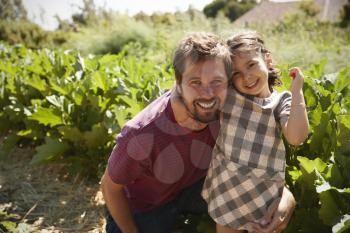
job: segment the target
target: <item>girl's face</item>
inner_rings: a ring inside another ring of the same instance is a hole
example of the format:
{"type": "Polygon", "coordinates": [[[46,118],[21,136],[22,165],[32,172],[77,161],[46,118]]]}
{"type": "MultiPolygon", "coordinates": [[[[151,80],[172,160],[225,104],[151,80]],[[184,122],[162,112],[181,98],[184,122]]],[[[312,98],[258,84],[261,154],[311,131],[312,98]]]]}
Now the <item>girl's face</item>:
{"type": "Polygon", "coordinates": [[[270,54],[263,55],[259,52],[253,51],[248,51],[239,53],[233,57],[233,83],[236,89],[241,93],[262,98],[270,97],[271,93],[268,83],[268,69],[272,66],[272,62],[270,54]]]}

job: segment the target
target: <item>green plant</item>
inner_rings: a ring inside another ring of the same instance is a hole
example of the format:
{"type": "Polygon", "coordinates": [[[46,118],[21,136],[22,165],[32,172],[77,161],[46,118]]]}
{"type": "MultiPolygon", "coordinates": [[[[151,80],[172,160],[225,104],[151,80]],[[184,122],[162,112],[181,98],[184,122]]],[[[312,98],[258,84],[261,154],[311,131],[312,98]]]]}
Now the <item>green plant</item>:
{"type": "Polygon", "coordinates": [[[32,159],[32,164],[40,164],[50,162],[60,162],[68,164],[71,171],[97,178],[103,171],[106,160],[113,146],[116,135],[127,120],[137,113],[172,84],[168,80],[171,74],[167,66],[162,67],[146,60],[140,60],[132,56],[125,56],[125,52],[115,55],[106,55],[102,57],[96,57],[82,58],[78,52],[72,51],[29,50],[22,46],[12,47],[1,44],[0,49],[0,56],[2,60],[0,64],[0,106],[2,110],[0,116],[1,121],[9,123],[1,127],[2,133],[5,137],[2,154],[7,154],[13,145],[20,140],[28,139],[35,147],[37,152],[32,159]]]}
{"type": "MultiPolygon", "coordinates": [[[[308,140],[300,147],[288,146],[287,161],[288,166],[286,179],[290,188],[297,200],[298,204],[294,215],[286,232],[337,232],[343,232],[350,229],[350,222],[347,221],[350,210],[350,177],[348,172],[350,164],[350,120],[350,91],[349,87],[350,83],[350,74],[348,68],[344,68],[338,72],[330,74],[325,74],[324,70],[326,63],[324,60],[321,64],[313,65],[305,72],[306,77],[304,90],[310,124],[310,132],[308,140]]],[[[286,82],[290,81],[285,79],[286,82]]]]}

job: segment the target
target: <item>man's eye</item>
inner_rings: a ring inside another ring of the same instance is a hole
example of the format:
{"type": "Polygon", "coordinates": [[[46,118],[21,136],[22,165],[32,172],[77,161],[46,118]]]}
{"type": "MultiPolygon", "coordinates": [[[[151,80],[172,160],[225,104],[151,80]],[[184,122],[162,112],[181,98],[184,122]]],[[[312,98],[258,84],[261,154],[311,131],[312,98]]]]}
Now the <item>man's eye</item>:
{"type": "Polygon", "coordinates": [[[223,81],[221,80],[215,80],[212,82],[212,86],[221,86],[223,83],[223,81]]]}
{"type": "Polygon", "coordinates": [[[196,81],[191,81],[191,83],[189,84],[196,86],[200,85],[202,83],[199,81],[194,80],[196,81]]]}

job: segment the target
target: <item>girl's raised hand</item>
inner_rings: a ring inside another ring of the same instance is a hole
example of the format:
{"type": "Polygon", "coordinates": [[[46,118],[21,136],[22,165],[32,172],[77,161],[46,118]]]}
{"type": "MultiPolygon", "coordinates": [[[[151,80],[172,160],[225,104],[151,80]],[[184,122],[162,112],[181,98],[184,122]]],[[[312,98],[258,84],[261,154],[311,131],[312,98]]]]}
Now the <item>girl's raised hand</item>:
{"type": "Polygon", "coordinates": [[[302,90],[303,85],[304,81],[304,76],[300,69],[301,68],[296,67],[292,67],[294,68],[289,69],[289,76],[293,79],[292,84],[290,89],[292,93],[294,92],[298,92],[302,90]]]}

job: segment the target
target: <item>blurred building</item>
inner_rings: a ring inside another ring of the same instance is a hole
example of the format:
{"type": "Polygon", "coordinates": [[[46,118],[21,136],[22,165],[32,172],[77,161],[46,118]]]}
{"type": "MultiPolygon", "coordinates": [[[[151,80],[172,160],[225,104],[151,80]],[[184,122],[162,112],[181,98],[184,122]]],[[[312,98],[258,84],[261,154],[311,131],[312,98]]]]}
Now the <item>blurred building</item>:
{"type": "MultiPolygon", "coordinates": [[[[241,17],[234,21],[234,25],[246,25],[260,23],[274,23],[282,20],[284,16],[288,14],[295,13],[301,10],[301,5],[302,1],[298,0],[263,0],[252,9],[241,16],[241,17]]],[[[339,17],[344,5],[347,3],[347,0],[313,0],[313,3],[308,7],[315,8],[312,10],[317,10],[317,17],[322,21],[328,21],[335,22],[339,17]]]]}

